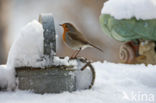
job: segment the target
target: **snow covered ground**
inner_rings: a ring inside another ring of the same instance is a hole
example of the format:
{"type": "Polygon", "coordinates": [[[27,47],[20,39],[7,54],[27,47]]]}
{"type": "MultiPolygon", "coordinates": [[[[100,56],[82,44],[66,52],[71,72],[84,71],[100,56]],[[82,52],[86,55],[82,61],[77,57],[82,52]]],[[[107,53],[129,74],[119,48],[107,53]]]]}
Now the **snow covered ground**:
{"type": "Polygon", "coordinates": [[[149,65],[148,67],[144,66],[143,64],[141,65],[133,65],[117,64],[106,62],[103,63],[97,62],[93,64],[96,70],[96,79],[95,84],[93,88],[89,90],[84,90],[73,92],[72,93],[66,92],[59,94],[42,94],[44,95],[39,94],[35,94],[29,91],[23,91],[17,90],[14,92],[0,92],[0,103],[52,103],[103,103],[155,103],[156,101],[156,97],[155,99],[156,93],[156,66],[149,65]]]}

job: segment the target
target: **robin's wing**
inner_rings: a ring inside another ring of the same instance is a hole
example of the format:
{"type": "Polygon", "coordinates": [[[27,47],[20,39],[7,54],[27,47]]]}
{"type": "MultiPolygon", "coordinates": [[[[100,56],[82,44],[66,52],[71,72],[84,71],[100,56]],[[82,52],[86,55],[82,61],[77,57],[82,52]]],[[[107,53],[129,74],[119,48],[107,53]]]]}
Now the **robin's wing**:
{"type": "Polygon", "coordinates": [[[80,43],[88,44],[93,47],[101,51],[102,52],[104,51],[101,49],[89,42],[87,40],[80,32],[68,32],[68,35],[72,38],[70,39],[76,40],[82,42],[80,43]]]}
{"type": "Polygon", "coordinates": [[[86,40],[85,37],[79,32],[68,32],[68,35],[74,40],[79,41],[85,44],[88,44],[87,38],[86,40]]]}

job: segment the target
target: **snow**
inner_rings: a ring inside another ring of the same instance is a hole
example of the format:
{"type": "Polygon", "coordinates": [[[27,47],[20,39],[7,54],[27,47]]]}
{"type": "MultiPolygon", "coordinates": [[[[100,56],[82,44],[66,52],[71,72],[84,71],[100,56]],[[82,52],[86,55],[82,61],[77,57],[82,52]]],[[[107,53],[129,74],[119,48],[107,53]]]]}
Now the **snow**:
{"type": "Polygon", "coordinates": [[[85,69],[82,73],[82,71],[76,71],[76,82],[77,80],[76,84],[77,90],[81,90],[86,89],[91,85],[92,79],[92,73],[89,69],[85,69]],[[85,79],[84,80],[84,78],[85,78],[85,79]]]}
{"type": "Polygon", "coordinates": [[[16,89],[16,83],[15,72],[14,68],[16,67],[25,66],[32,66],[37,67],[35,66],[40,66],[43,64],[37,61],[42,58],[40,57],[43,56],[43,30],[42,25],[37,21],[35,20],[29,23],[24,27],[23,28],[20,35],[17,38],[13,44],[10,50],[7,63],[5,66],[0,66],[0,88],[3,89],[12,90],[16,89]]]}
{"type": "Polygon", "coordinates": [[[42,25],[37,21],[35,20],[31,22],[24,26],[22,30],[20,35],[17,38],[13,44],[11,48],[9,53],[7,65],[10,65],[18,67],[24,66],[28,66],[39,67],[41,66],[41,63],[37,61],[39,61],[43,55],[43,30],[42,25]]]}
{"type": "Polygon", "coordinates": [[[0,78],[1,88],[5,88],[4,89],[7,87],[8,77],[7,70],[6,69],[6,65],[0,65],[0,78]],[[4,75],[5,75],[5,76],[4,77],[4,75]]]}
{"type": "Polygon", "coordinates": [[[50,102],[59,103],[155,103],[156,89],[156,75],[155,77],[156,71],[156,66],[152,65],[146,66],[142,64],[140,65],[132,65],[118,64],[106,62],[103,63],[97,62],[92,64],[95,67],[96,71],[96,77],[95,84],[93,88],[89,90],[78,91],[69,93],[70,92],[66,92],[59,94],[42,94],[44,95],[39,94],[35,94],[29,91],[24,91],[18,90],[14,92],[0,92],[0,103],[46,103],[50,102]],[[141,96],[143,95],[145,96],[142,100],[141,96]]]}
{"type": "Polygon", "coordinates": [[[70,60],[70,58],[68,56],[63,58],[62,58],[55,56],[54,57],[54,63],[52,64],[59,65],[67,65],[65,66],[75,65],[74,69],[78,68],[77,67],[78,63],[76,60],[70,60]]]}
{"type": "Polygon", "coordinates": [[[1,89],[4,90],[8,90],[9,91],[17,89],[16,88],[16,83],[14,69],[11,69],[10,66],[2,65],[0,65],[0,91],[1,89]]]}
{"type": "Polygon", "coordinates": [[[117,19],[129,19],[133,17],[136,17],[138,19],[144,19],[142,20],[151,19],[155,19],[156,17],[156,0],[108,0],[108,1],[104,3],[104,6],[101,12],[103,14],[109,14],[117,19]]]}
{"type": "Polygon", "coordinates": [[[85,70],[81,71],[81,68],[84,67],[86,63],[83,63],[78,60],[77,59],[77,63],[74,63],[78,65],[75,65],[75,68],[78,70],[75,72],[76,78],[76,86],[77,90],[82,90],[87,88],[91,85],[92,79],[92,73],[90,69],[90,68],[87,67],[85,70]]]}

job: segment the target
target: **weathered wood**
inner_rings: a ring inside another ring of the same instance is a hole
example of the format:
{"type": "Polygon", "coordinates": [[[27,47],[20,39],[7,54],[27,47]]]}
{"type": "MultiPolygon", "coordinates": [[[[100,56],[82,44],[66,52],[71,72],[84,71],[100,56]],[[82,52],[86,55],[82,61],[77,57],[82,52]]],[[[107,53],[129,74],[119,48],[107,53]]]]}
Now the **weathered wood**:
{"type": "Polygon", "coordinates": [[[52,14],[48,13],[44,13],[46,14],[41,14],[39,17],[39,22],[43,25],[44,33],[44,54],[47,59],[48,56],[49,60],[53,61],[53,57],[56,53],[56,35],[54,21],[52,14]]]}

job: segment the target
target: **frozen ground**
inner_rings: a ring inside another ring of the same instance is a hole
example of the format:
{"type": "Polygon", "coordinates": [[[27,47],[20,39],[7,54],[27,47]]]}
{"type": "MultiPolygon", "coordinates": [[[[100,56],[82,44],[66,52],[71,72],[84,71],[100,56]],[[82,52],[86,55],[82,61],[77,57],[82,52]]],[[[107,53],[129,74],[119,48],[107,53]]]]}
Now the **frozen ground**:
{"type": "Polygon", "coordinates": [[[147,67],[143,65],[132,65],[116,64],[107,62],[101,63],[98,62],[93,64],[96,69],[96,79],[94,87],[90,90],[85,90],[73,92],[72,93],[66,92],[59,94],[46,94],[42,95],[38,94],[35,94],[29,91],[22,91],[18,90],[14,92],[0,92],[0,103],[154,103],[156,102],[155,98],[156,94],[156,66],[149,65],[148,67],[147,67]]]}

